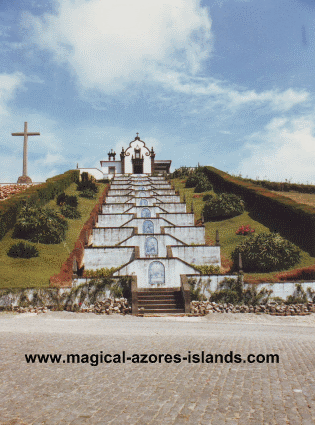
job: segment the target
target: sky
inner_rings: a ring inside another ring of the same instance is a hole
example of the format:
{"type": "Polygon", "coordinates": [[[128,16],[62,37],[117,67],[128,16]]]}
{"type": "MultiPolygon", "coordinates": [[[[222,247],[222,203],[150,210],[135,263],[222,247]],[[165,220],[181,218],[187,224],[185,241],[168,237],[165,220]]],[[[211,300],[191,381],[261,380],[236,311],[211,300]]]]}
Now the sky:
{"type": "Polygon", "coordinates": [[[41,132],[40,136],[28,137],[28,174],[35,183],[77,167],[100,167],[99,160],[107,160],[107,153],[112,147],[117,154],[135,138],[136,131],[149,148],[154,147],[157,159],[172,159],[172,170],[181,166],[210,165],[227,172],[244,177],[315,184],[315,0],[308,0],[32,0],[0,0],[0,182],[15,182],[22,173],[23,137],[12,137],[11,132],[22,132],[26,120],[30,132],[41,132]]]}

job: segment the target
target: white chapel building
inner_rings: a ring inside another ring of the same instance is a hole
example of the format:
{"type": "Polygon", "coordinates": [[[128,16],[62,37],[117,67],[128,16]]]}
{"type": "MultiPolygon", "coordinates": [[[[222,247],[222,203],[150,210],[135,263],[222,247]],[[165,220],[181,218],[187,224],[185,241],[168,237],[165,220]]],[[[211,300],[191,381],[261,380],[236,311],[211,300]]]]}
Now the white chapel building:
{"type": "Polygon", "coordinates": [[[149,175],[156,173],[170,172],[171,160],[155,160],[155,153],[152,146],[151,150],[146,146],[144,141],[142,141],[137,132],[137,135],[134,140],[130,142],[129,147],[125,150],[123,147],[120,155],[120,159],[116,161],[116,153],[112,148],[108,154],[108,160],[100,160],[100,169],[94,168],[80,168],[80,173],[87,172],[92,175],[98,180],[112,178],[115,176],[123,175],[138,174],[149,175]]]}

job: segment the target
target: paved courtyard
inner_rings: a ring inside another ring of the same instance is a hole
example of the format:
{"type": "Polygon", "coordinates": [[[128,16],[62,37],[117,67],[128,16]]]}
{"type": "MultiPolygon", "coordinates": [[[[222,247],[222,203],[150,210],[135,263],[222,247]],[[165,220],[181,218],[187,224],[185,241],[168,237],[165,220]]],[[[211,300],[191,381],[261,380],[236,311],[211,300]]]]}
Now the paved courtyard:
{"type": "Polygon", "coordinates": [[[175,317],[145,318],[56,312],[41,315],[0,313],[1,346],[0,351],[1,389],[0,424],[104,424],[121,425],[174,424],[178,425],[191,424],[258,424],[315,424],[315,315],[299,317],[278,317],[248,314],[214,314],[200,318],[175,317]],[[177,363],[134,364],[130,361],[123,364],[103,363],[93,367],[89,364],[26,364],[25,354],[93,354],[102,352],[112,354],[126,352],[126,357],[136,353],[159,354],[179,354],[184,357],[202,352],[216,354],[239,353],[245,360],[249,354],[279,354],[280,363],[234,363],[214,364],[181,362],[177,363]]]}

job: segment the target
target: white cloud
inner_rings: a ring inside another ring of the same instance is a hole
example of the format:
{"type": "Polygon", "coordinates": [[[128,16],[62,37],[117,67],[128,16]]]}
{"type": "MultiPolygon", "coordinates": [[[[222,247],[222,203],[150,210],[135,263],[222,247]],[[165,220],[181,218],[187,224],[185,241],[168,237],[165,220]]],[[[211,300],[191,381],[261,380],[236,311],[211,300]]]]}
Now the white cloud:
{"type": "Polygon", "coordinates": [[[56,163],[61,164],[67,163],[69,161],[66,159],[61,155],[57,153],[58,154],[53,154],[49,152],[48,152],[45,157],[45,158],[37,160],[35,163],[36,164],[40,164],[41,166],[54,164],[55,165],[56,163]]]}
{"type": "Polygon", "coordinates": [[[0,115],[8,115],[9,113],[8,105],[7,105],[9,101],[13,99],[15,95],[18,88],[21,88],[23,83],[25,79],[24,74],[17,72],[13,74],[0,74],[0,115]]]}
{"type": "Polygon", "coordinates": [[[50,50],[57,61],[68,63],[77,77],[82,87],[88,89],[99,89],[104,92],[111,92],[125,87],[126,83],[141,81],[146,78],[150,79],[161,65],[174,69],[182,68],[193,73],[199,70],[202,62],[210,53],[210,32],[211,22],[206,8],[200,6],[200,0],[121,0],[111,1],[105,0],[58,0],[58,10],[56,15],[47,14],[42,17],[36,17],[29,14],[23,14],[23,25],[28,29],[34,43],[41,48],[50,50]]]}
{"type": "Polygon", "coordinates": [[[243,106],[250,105],[261,106],[259,105],[268,104],[272,110],[282,112],[287,111],[296,105],[305,102],[310,98],[309,93],[304,90],[298,91],[290,88],[282,92],[278,90],[269,90],[258,93],[254,90],[238,90],[234,87],[229,86],[226,82],[211,78],[201,78],[189,76],[185,73],[176,71],[172,71],[164,72],[160,71],[155,74],[155,80],[170,90],[188,95],[201,96],[209,98],[209,107],[214,107],[219,105],[225,108],[234,110],[243,106]]]}
{"type": "Polygon", "coordinates": [[[255,178],[257,175],[261,178],[267,177],[268,179],[278,181],[291,180],[295,182],[311,182],[315,183],[315,171],[314,167],[315,157],[315,138],[314,133],[315,123],[312,117],[301,117],[289,121],[287,118],[278,118],[274,119],[265,127],[263,131],[257,132],[248,137],[248,142],[244,148],[250,151],[249,157],[242,161],[238,169],[243,175],[248,175],[255,178]]]}

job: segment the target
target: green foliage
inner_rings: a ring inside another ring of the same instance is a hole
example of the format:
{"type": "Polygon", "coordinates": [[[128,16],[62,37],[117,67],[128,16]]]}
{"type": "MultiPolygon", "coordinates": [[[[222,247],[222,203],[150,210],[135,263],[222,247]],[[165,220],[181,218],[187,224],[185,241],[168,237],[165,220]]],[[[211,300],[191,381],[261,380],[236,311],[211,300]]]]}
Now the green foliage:
{"type": "Polygon", "coordinates": [[[112,276],[113,274],[117,269],[118,268],[112,267],[110,268],[102,268],[95,270],[90,270],[88,269],[84,271],[84,276],[88,278],[106,278],[112,276]]]}
{"type": "MultiPolygon", "coordinates": [[[[89,173],[83,172],[81,176],[81,182],[80,180],[77,184],[77,190],[83,192],[89,191],[92,192],[97,193],[98,191],[97,184],[96,186],[95,179],[91,176],[90,178],[88,174],[89,173]]],[[[84,196],[87,197],[89,196],[84,196]]]]}
{"type": "Polygon", "coordinates": [[[192,264],[193,267],[201,272],[202,275],[217,275],[221,273],[221,271],[220,266],[208,265],[198,265],[192,264]]]}
{"type": "Polygon", "coordinates": [[[216,192],[232,192],[241,196],[244,200],[249,210],[257,216],[259,222],[280,232],[288,239],[308,251],[311,255],[315,255],[315,245],[313,242],[313,237],[309,236],[315,234],[315,209],[311,206],[298,203],[288,197],[282,196],[256,184],[230,175],[213,167],[208,166],[203,169],[209,180],[213,185],[216,192]],[[296,225],[288,225],[288,223],[295,223],[296,225]],[[303,222],[303,225],[297,225],[303,222]]]}
{"type": "Polygon", "coordinates": [[[202,199],[204,202],[209,201],[214,198],[214,195],[210,193],[208,193],[204,195],[202,199]]]}
{"type": "Polygon", "coordinates": [[[221,303],[230,303],[236,305],[242,304],[251,305],[255,306],[261,303],[266,303],[273,291],[263,288],[258,292],[257,285],[251,285],[244,289],[243,281],[241,274],[236,278],[226,278],[220,283],[219,287],[216,291],[211,294],[210,300],[214,302],[221,303]]]}
{"type": "Polygon", "coordinates": [[[246,181],[273,191],[280,191],[287,192],[292,191],[296,192],[301,193],[315,194],[315,185],[304,184],[296,183],[292,183],[288,180],[285,180],[285,182],[274,182],[266,180],[261,180],[257,179],[255,180],[246,178],[242,178],[238,177],[240,179],[246,181]]]}
{"type": "Polygon", "coordinates": [[[188,283],[190,286],[190,293],[191,301],[203,301],[207,300],[207,298],[204,291],[208,290],[208,289],[210,285],[211,281],[209,278],[206,284],[203,284],[201,280],[197,281],[197,279],[191,278],[188,279],[188,283]]]}
{"type": "Polygon", "coordinates": [[[42,206],[63,192],[72,183],[77,181],[79,176],[79,170],[71,170],[65,173],[46,180],[46,183],[32,186],[21,193],[17,194],[6,200],[0,203],[0,241],[8,230],[14,227],[20,210],[26,201],[30,204],[38,206],[42,206]]]}
{"type": "Polygon", "coordinates": [[[205,203],[203,211],[204,217],[206,221],[210,221],[212,219],[217,219],[222,218],[233,217],[242,214],[244,211],[244,203],[242,199],[238,196],[233,194],[223,193],[220,196],[214,197],[210,199],[205,203]]]}
{"type": "Polygon", "coordinates": [[[235,267],[238,263],[239,252],[242,257],[243,270],[247,272],[266,272],[287,269],[299,262],[301,253],[300,249],[293,244],[282,237],[278,234],[274,233],[263,233],[256,235],[252,235],[247,239],[236,247],[232,253],[232,257],[235,267]]]}
{"type": "Polygon", "coordinates": [[[19,243],[12,245],[7,253],[8,256],[15,258],[27,258],[38,257],[39,253],[36,247],[25,242],[19,242],[19,243]]]}
{"type": "Polygon", "coordinates": [[[87,189],[81,192],[79,196],[85,198],[89,199],[93,199],[94,198],[96,193],[93,190],[87,189]]]}
{"type": "Polygon", "coordinates": [[[127,276],[121,276],[118,280],[111,278],[112,273],[118,269],[112,268],[110,269],[100,269],[99,276],[94,275],[92,280],[88,284],[88,295],[91,303],[94,304],[97,297],[100,293],[106,290],[109,290],[111,295],[117,298],[123,297],[130,301],[131,299],[131,277],[127,276]]]}
{"type": "Polygon", "coordinates": [[[66,195],[64,192],[57,196],[57,201],[56,201],[58,206],[66,205],[75,208],[78,206],[78,200],[77,196],[72,196],[66,195]]]}
{"type": "MultiPolygon", "coordinates": [[[[308,298],[307,294],[304,290],[301,284],[297,283],[295,286],[295,290],[293,295],[289,295],[286,300],[285,303],[285,304],[289,305],[290,304],[304,304],[308,302],[308,298]]],[[[309,287],[308,290],[310,289],[309,287]]]]}
{"type": "Polygon", "coordinates": [[[77,208],[66,204],[61,207],[61,214],[65,217],[71,219],[77,219],[81,218],[81,215],[77,208]]]}
{"type": "Polygon", "coordinates": [[[213,190],[213,186],[212,185],[204,174],[201,174],[194,191],[195,193],[199,193],[213,190]]]}
{"type": "Polygon", "coordinates": [[[21,210],[14,228],[13,237],[46,244],[56,244],[65,239],[65,234],[67,227],[67,221],[52,209],[39,207],[38,208],[28,205],[24,205],[21,210]]]}
{"type": "Polygon", "coordinates": [[[179,167],[181,168],[177,169],[172,173],[171,178],[184,178],[188,176],[190,171],[188,167],[179,167]]]}

